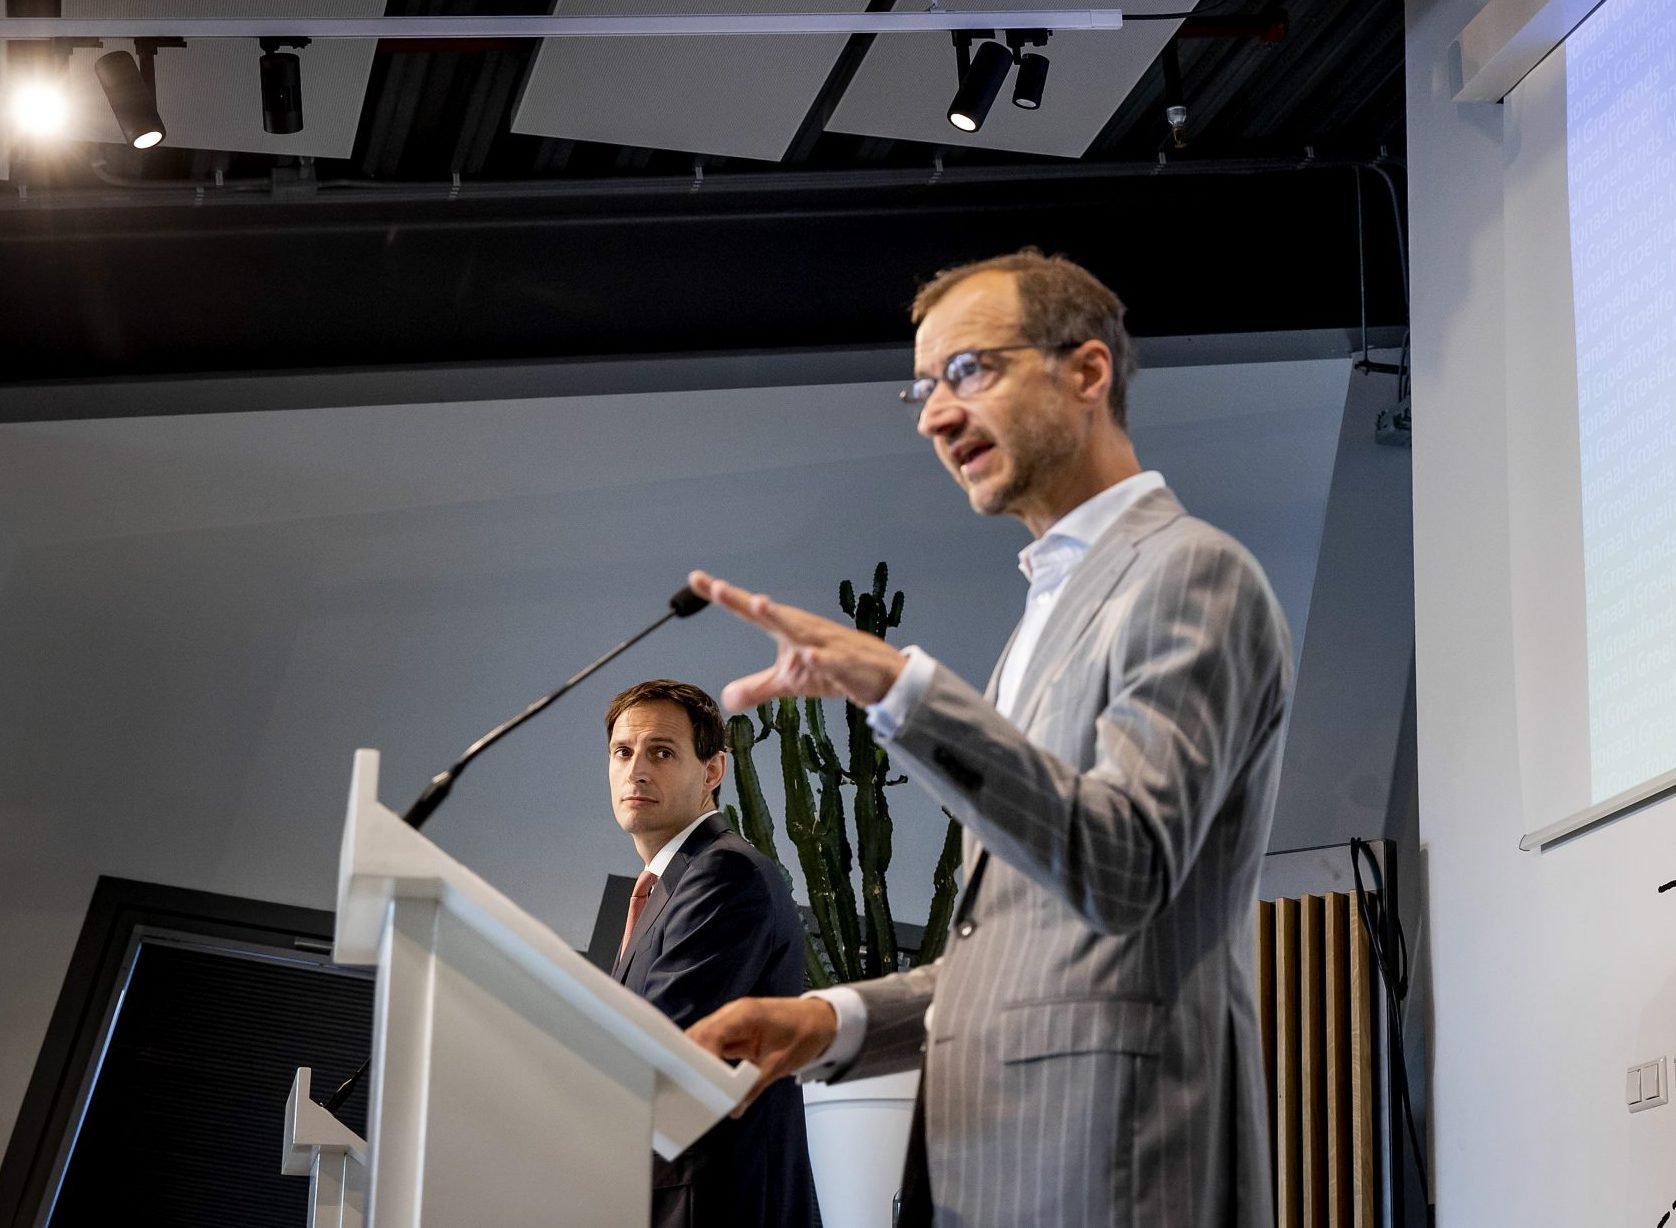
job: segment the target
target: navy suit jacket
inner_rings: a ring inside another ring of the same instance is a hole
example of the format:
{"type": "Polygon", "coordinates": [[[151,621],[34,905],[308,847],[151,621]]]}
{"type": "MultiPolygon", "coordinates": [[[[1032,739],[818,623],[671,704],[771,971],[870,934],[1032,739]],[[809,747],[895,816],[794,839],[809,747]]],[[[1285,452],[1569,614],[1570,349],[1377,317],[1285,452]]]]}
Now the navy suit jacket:
{"type": "MultiPolygon", "coordinates": [[[[803,924],[782,870],[731,829],[719,812],[694,829],[657,882],[612,974],[685,1028],[732,1000],[747,996],[795,996],[805,989],[803,924]]],[[[726,1118],[674,1161],[653,1157],[653,1225],[657,1228],[805,1228],[820,1223],[808,1159],[802,1095],[792,1080],[779,1080],[739,1119],[726,1118]]]]}

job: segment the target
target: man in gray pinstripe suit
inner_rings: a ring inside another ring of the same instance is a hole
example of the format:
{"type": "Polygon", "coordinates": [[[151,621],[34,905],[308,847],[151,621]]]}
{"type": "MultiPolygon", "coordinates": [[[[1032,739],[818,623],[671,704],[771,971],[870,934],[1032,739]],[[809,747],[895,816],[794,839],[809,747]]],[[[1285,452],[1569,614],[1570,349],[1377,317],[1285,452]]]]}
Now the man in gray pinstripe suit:
{"type": "Polygon", "coordinates": [[[1160,1225],[1184,1228],[1272,1225],[1264,1079],[1254,1001],[1254,897],[1271,821],[1291,667],[1286,624],[1257,563],[1230,537],[1185,513],[1157,474],[1142,471],[1125,430],[1126,386],[1134,364],[1117,297],[1078,265],[1027,251],[942,273],[916,299],[916,378],[903,397],[919,407],[919,427],[979,513],[1016,515],[1036,538],[1020,557],[1031,586],[1025,613],[983,695],[916,648],[904,653],[870,636],[695,572],[694,589],[771,633],[779,644],[773,665],[726,688],[723,702],[738,710],[780,695],[836,695],[862,706],[895,760],[961,819],[967,832],[968,904],[939,964],[800,999],[737,1001],[692,1027],[693,1038],[723,1056],[755,1061],[768,1081],[792,1072],[837,1080],[924,1065],[925,1147],[938,1225],[1160,1225]]]}

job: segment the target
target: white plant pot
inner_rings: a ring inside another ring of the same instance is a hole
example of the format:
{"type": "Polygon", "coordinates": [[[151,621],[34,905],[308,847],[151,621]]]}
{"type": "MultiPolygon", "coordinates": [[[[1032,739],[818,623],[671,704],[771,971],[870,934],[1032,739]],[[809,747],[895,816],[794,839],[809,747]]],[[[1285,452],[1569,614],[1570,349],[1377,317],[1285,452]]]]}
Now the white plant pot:
{"type": "Polygon", "coordinates": [[[832,1084],[812,1083],[803,1086],[809,1150],[824,1228],[891,1228],[893,1199],[898,1191],[909,1137],[919,1074],[918,1070],[832,1084]]]}

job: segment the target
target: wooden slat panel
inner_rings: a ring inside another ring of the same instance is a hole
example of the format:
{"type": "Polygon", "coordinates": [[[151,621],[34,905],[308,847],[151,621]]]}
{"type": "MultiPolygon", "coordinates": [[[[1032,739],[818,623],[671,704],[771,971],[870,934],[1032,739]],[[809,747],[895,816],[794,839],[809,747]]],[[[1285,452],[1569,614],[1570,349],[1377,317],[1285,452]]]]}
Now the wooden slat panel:
{"type": "Polygon", "coordinates": [[[1278,1206],[1278,1192],[1274,1178],[1277,1168],[1276,1069],[1276,1015],[1277,1001],[1276,984],[1275,907],[1273,901],[1260,901],[1258,907],[1257,942],[1257,983],[1258,1011],[1265,1070],[1267,1097],[1268,1136],[1270,1155],[1271,1193],[1278,1206]]]}
{"type": "Polygon", "coordinates": [[[1326,1092],[1326,1107],[1329,1160],[1327,1200],[1329,1228],[1352,1228],[1352,1179],[1353,1139],[1351,1129],[1351,1078],[1353,1066],[1349,1021],[1349,898],[1340,892],[1326,896],[1324,938],[1327,1067],[1330,1072],[1326,1092]]]}
{"type": "Polygon", "coordinates": [[[1277,994],[1276,1031],[1276,1088],[1275,1115],[1278,1228],[1302,1228],[1302,1109],[1301,1098],[1298,941],[1299,907],[1295,899],[1276,900],[1275,935],[1277,994]]]}
{"type": "Polygon", "coordinates": [[[1352,900],[1349,907],[1349,1028],[1352,1059],[1351,1084],[1352,1184],[1353,1228],[1374,1228],[1376,1198],[1375,1155],[1378,1142],[1374,1127],[1373,1065],[1378,1048],[1372,1011],[1376,987],[1371,948],[1359,909],[1352,900]]]}
{"type": "Polygon", "coordinates": [[[1299,900],[1300,1053],[1303,1228],[1327,1228],[1327,1168],[1325,1034],[1324,899],[1313,894],[1299,900]]]}

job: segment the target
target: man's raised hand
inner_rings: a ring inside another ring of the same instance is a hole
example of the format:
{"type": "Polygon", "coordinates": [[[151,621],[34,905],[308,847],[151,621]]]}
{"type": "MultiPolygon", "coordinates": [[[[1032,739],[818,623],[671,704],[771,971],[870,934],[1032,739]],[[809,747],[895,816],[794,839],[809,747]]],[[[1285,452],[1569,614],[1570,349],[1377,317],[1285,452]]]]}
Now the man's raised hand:
{"type": "Polygon", "coordinates": [[[699,595],[772,635],[777,646],[773,665],[727,684],[722,693],[723,706],[740,712],[781,697],[842,697],[861,707],[878,702],[887,693],[906,663],[905,655],[872,635],[727,583],[696,569],[689,576],[689,586],[699,595]]]}

